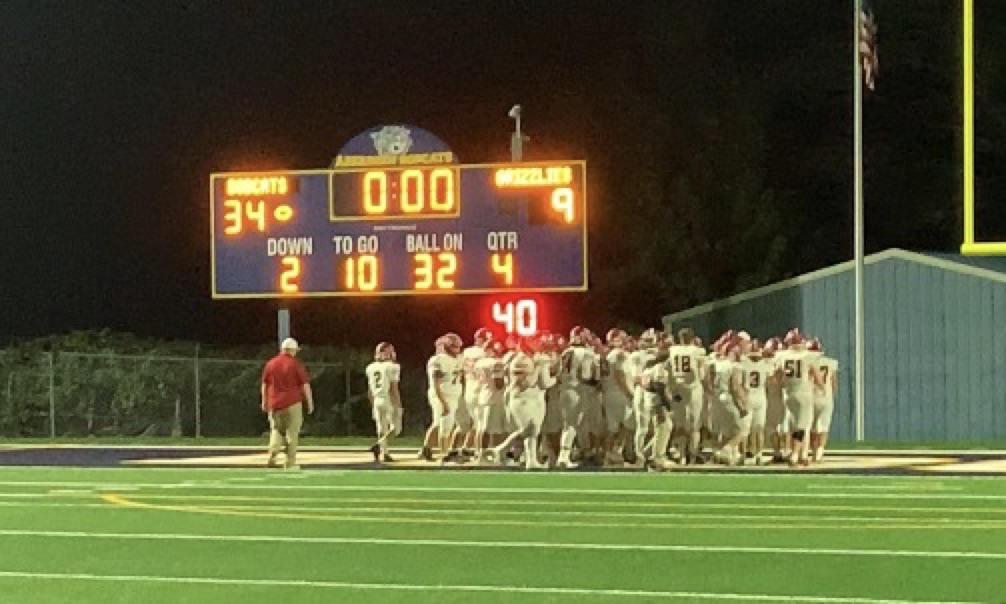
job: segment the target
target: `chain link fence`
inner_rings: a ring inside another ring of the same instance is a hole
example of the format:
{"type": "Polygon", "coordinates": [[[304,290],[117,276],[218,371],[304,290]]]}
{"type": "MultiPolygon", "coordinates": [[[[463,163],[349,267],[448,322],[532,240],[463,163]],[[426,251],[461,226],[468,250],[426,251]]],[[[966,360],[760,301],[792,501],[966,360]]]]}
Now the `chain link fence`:
{"type": "MultiPolygon", "coordinates": [[[[260,378],[265,359],[235,359],[192,356],[67,352],[25,353],[0,350],[0,436],[9,438],[152,437],[259,437],[268,429],[267,419],[260,410],[260,378]]],[[[317,410],[305,421],[304,436],[370,436],[374,432],[363,369],[336,363],[304,362],[311,376],[317,410]]],[[[422,369],[403,367],[402,392],[405,411],[404,434],[422,434],[431,416],[425,401],[425,376],[422,369]]]]}

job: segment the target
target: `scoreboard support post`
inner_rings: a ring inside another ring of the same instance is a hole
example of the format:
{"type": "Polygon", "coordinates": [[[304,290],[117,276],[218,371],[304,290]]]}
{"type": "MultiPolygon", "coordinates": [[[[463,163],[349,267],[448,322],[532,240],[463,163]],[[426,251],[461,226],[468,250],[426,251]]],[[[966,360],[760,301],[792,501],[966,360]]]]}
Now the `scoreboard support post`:
{"type": "Polygon", "coordinates": [[[290,309],[282,308],[277,311],[277,323],[278,333],[277,331],[278,340],[277,345],[280,346],[285,339],[291,335],[290,318],[290,309]]]}

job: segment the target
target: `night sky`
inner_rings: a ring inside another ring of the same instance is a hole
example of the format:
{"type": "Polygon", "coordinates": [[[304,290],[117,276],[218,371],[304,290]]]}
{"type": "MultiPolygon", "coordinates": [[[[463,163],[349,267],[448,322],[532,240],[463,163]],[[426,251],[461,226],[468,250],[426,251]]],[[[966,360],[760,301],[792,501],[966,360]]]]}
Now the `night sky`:
{"type": "MultiPolygon", "coordinates": [[[[589,174],[611,177],[635,136],[599,113],[584,114],[583,91],[593,86],[594,67],[621,53],[631,62],[648,52],[636,34],[658,2],[381,1],[67,2],[9,0],[0,5],[0,21],[5,24],[2,58],[3,203],[0,287],[0,339],[106,327],[152,336],[224,343],[263,343],[274,338],[276,301],[212,301],[210,297],[207,176],[216,171],[322,168],[353,135],[378,124],[408,123],[423,127],[445,140],[464,163],[509,159],[510,105],[525,106],[525,127],[533,137],[528,157],[588,159],[589,174]]],[[[305,342],[368,345],[380,339],[424,341],[451,328],[468,338],[476,325],[477,298],[293,301],[294,331],[305,342]]],[[[780,37],[780,23],[802,39],[820,38],[836,68],[834,89],[849,88],[846,9],[767,0],[759,18],[741,15],[723,25],[730,44],[758,55],[761,41],[780,37]]],[[[616,319],[655,325],[663,309],[642,302],[627,316],[613,316],[611,300],[586,295],[552,296],[551,319],[557,328],[581,322],[600,330],[616,319]]],[[[625,262],[605,241],[632,235],[606,229],[602,217],[619,210],[619,198],[610,193],[594,197],[601,218],[591,224],[593,266],[625,262]]],[[[815,257],[818,266],[847,259],[852,247],[842,242],[815,257]]],[[[828,121],[836,136],[850,138],[848,116],[828,121]]],[[[842,232],[834,241],[851,242],[845,211],[834,207],[842,232]]],[[[841,95],[834,102],[837,116],[848,106],[841,95]]],[[[852,199],[840,191],[835,202],[846,208],[852,199]]],[[[686,31],[690,24],[678,21],[666,27],[686,31]]],[[[871,248],[884,247],[893,240],[871,240],[871,248]]],[[[696,72],[695,79],[719,77],[716,73],[696,72]]],[[[948,213],[956,213],[955,199],[947,199],[948,213]]],[[[955,240],[934,238],[951,249],[955,240]]],[[[690,81],[674,84],[686,91],[690,81]]]]}

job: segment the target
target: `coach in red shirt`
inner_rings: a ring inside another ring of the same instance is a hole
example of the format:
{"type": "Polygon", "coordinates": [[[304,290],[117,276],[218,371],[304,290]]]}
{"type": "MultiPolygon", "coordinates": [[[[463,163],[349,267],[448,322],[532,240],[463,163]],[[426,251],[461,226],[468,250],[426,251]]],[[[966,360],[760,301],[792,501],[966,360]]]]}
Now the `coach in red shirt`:
{"type": "Polygon", "coordinates": [[[294,338],[287,338],[282,342],[280,352],[265,365],[262,376],[261,395],[261,410],[269,414],[270,434],[268,458],[268,466],[273,467],[277,466],[277,457],[281,450],[286,452],[285,466],[289,469],[299,469],[296,461],[299,433],[303,423],[303,404],[306,404],[307,414],[311,414],[314,408],[313,395],[305,367],[295,358],[300,347],[294,338]]]}

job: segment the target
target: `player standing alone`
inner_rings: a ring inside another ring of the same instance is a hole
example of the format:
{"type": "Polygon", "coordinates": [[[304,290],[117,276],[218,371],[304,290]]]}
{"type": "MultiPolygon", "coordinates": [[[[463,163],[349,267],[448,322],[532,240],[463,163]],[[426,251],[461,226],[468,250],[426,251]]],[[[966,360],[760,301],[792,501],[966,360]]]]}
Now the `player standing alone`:
{"type": "Polygon", "coordinates": [[[388,452],[388,439],[401,433],[402,423],[402,408],[399,389],[400,367],[396,361],[396,353],[391,343],[383,342],[377,345],[375,352],[375,360],[368,365],[366,369],[368,384],[368,396],[372,405],[372,412],[375,423],[378,440],[370,449],[375,461],[393,462],[388,452]]]}

